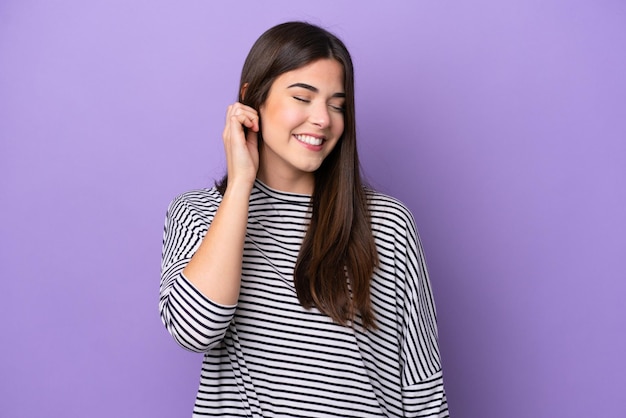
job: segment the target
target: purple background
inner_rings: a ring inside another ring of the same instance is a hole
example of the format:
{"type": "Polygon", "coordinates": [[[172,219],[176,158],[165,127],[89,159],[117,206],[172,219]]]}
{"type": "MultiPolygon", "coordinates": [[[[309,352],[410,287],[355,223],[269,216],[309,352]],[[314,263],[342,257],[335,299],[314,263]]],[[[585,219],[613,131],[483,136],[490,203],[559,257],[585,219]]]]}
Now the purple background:
{"type": "Polygon", "coordinates": [[[221,136],[225,107],[235,99],[240,68],[253,41],[267,28],[284,20],[301,19],[324,25],[346,40],[356,65],[358,123],[363,167],[372,185],[403,200],[413,210],[425,246],[439,314],[440,338],[450,408],[454,417],[626,417],[626,310],[622,301],[626,286],[626,5],[625,1],[498,1],[316,2],[111,1],[49,1],[5,0],[0,3],[0,256],[1,298],[0,417],[190,417],[202,358],[179,348],[161,325],[157,308],[162,227],[167,204],[177,193],[211,184],[224,170],[221,136]]]}

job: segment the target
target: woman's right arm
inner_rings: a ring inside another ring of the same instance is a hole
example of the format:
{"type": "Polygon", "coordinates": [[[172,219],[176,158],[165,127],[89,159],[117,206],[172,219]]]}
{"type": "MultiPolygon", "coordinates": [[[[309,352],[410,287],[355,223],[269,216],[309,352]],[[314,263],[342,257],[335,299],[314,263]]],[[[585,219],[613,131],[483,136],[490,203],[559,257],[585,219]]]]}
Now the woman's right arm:
{"type": "MultiPolygon", "coordinates": [[[[167,281],[165,287],[163,276],[161,288],[161,316],[167,328],[181,345],[194,351],[205,351],[221,340],[231,318],[239,295],[243,254],[250,195],[258,169],[257,133],[259,128],[257,111],[247,106],[237,103],[228,108],[223,138],[228,168],[228,186],[204,236],[197,239],[200,243],[190,259],[182,259],[184,266],[179,278],[167,281]],[[171,304],[172,290],[167,288],[178,285],[188,301],[177,309],[171,304]],[[244,126],[248,128],[248,136],[244,134],[244,126]]],[[[182,235],[187,239],[168,238],[168,225],[164,240],[164,259],[166,241],[182,247],[195,235],[176,217],[191,218],[187,215],[174,214],[171,207],[168,213],[169,230],[182,235]]]]}
{"type": "Polygon", "coordinates": [[[239,103],[228,107],[223,137],[228,169],[228,184],[221,203],[206,235],[197,251],[182,272],[198,289],[202,294],[217,303],[227,305],[234,305],[238,300],[241,276],[244,243],[248,217],[249,199],[258,169],[259,159],[257,147],[258,115],[255,110],[239,103]],[[249,129],[248,138],[244,134],[244,125],[249,129]]]}

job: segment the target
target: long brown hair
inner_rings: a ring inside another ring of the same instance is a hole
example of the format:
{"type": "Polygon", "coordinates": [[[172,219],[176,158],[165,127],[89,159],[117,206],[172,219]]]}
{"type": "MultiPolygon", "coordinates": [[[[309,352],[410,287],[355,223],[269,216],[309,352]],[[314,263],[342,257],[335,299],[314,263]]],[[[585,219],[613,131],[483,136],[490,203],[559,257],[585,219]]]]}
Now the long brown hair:
{"type": "MultiPolygon", "coordinates": [[[[353,65],[349,52],[341,40],[329,32],[317,26],[303,22],[287,22],[269,29],[253,45],[244,64],[240,82],[239,101],[258,110],[265,101],[275,79],[283,73],[300,68],[319,59],[328,58],[337,60],[343,67],[345,96],[344,131],[337,145],[314,174],[315,182],[311,203],[312,207],[311,220],[300,250],[294,273],[294,284],[300,304],[306,308],[315,307],[338,323],[349,326],[360,315],[362,325],[367,329],[376,328],[370,296],[370,284],[373,272],[378,263],[378,257],[371,229],[367,199],[361,179],[356,142],[353,65]]],[[[215,185],[221,193],[226,192],[227,176],[215,185]]],[[[262,137],[259,133],[259,149],[262,150],[262,137]]]]}

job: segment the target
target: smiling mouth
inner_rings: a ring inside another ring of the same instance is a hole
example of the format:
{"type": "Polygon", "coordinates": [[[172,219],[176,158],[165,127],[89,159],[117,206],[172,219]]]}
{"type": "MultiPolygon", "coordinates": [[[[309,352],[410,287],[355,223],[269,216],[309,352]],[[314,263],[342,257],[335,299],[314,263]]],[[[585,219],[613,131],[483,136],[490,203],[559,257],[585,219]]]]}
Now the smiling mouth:
{"type": "Polygon", "coordinates": [[[312,145],[315,146],[320,146],[324,141],[324,139],[319,137],[315,137],[308,135],[306,135],[294,134],[294,136],[297,140],[306,144],[312,145]]]}

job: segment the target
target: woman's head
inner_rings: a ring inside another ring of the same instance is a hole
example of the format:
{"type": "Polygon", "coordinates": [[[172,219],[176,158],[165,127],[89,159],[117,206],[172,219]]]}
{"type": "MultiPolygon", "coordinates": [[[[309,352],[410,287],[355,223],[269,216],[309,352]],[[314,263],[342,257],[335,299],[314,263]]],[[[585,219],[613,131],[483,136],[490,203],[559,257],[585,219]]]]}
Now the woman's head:
{"type": "MultiPolygon", "coordinates": [[[[332,152],[333,158],[324,164],[325,170],[331,161],[346,163],[351,167],[355,167],[356,149],[354,105],[354,82],[352,61],[349,52],[341,40],[326,30],[314,25],[302,22],[288,22],[276,26],[266,31],[253,45],[244,64],[240,82],[240,94],[239,101],[257,110],[261,111],[268,98],[273,85],[280,76],[320,61],[331,61],[339,63],[341,71],[342,91],[341,109],[343,129],[337,145],[332,152]]],[[[261,132],[265,132],[263,115],[260,116],[261,132]]],[[[260,135],[259,142],[260,151],[263,152],[263,135],[260,135]]]]}

